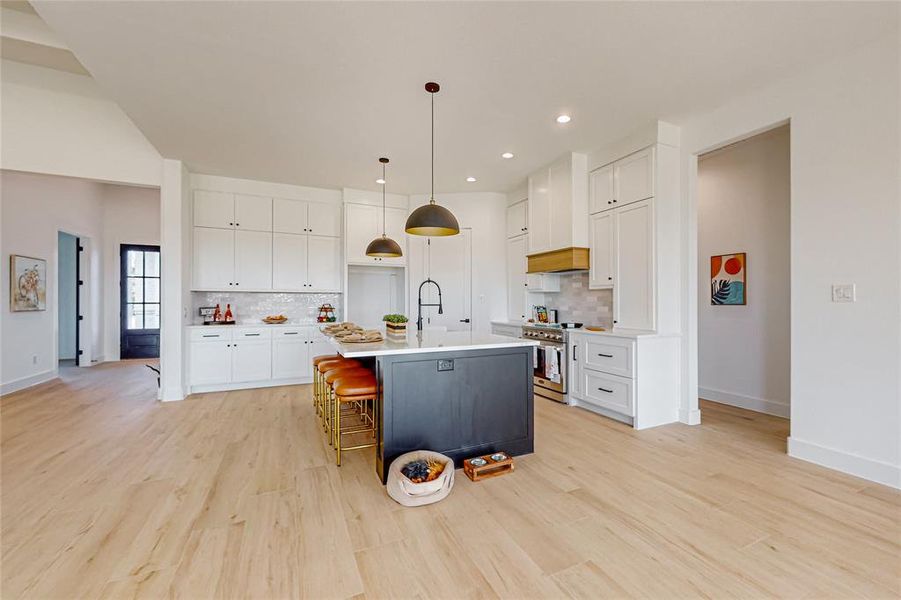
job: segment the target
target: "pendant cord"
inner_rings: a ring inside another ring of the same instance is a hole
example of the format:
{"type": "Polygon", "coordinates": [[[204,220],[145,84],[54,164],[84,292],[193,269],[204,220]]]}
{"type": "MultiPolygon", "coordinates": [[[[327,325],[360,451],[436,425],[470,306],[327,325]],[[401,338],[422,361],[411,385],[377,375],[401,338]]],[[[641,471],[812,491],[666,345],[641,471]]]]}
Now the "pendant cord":
{"type": "Polygon", "coordinates": [[[386,187],[387,183],[386,176],[386,166],[383,162],[383,175],[382,179],[384,183],[383,184],[383,238],[386,237],[386,187]]]}
{"type": "Polygon", "coordinates": [[[435,155],[435,136],[434,113],[434,92],[431,93],[431,192],[430,203],[435,204],[434,193],[435,171],[434,165],[435,161],[434,153],[435,155]]]}

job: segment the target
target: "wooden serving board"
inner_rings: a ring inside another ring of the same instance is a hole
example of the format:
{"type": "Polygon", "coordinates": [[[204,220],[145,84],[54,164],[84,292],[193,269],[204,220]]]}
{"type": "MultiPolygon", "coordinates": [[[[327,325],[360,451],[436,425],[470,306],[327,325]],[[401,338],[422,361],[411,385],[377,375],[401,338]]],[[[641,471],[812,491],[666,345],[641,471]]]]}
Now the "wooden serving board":
{"type": "Polygon", "coordinates": [[[491,458],[492,454],[466,459],[463,466],[464,472],[471,480],[475,482],[513,472],[515,468],[513,458],[505,452],[492,453],[495,454],[503,454],[507,457],[502,460],[494,460],[491,458]],[[471,461],[475,458],[480,458],[486,461],[486,464],[479,466],[473,465],[471,461]]]}

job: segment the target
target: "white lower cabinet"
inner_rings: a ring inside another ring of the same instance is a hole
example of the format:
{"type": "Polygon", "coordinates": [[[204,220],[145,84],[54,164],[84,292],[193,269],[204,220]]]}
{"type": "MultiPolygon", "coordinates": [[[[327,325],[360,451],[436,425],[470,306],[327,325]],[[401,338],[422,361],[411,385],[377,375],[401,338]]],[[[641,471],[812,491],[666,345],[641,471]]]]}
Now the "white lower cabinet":
{"type": "Polygon", "coordinates": [[[582,370],[581,388],[584,401],[611,410],[628,417],[634,417],[634,395],[633,380],[587,369],[582,370]]]}
{"type": "Polygon", "coordinates": [[[491,323],[491,333],[494,335],[498,335],[507,337],[518,338],[522,338],[522,327],[519,325],[503,323],[491,323]]]}
{"type": "Polygon", "coordinates": [[[334,350],[315,325],[292,327],[288,326],[266,327],[194,327],[190,328],[189,377],[191,391],[209,391],[273,386],[288,383],[309,383],[312,379],[312,357],[323,354],[334,354],[334,350]]]}

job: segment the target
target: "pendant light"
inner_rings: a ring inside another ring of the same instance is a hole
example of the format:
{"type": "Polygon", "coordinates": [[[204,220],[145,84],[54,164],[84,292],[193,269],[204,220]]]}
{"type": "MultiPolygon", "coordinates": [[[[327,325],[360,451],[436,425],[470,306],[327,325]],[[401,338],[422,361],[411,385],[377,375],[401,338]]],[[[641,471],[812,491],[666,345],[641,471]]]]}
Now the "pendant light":
{"type": "Polygon", "coordinates": [[[429,203],[414,210],[406,221],[405,230],[407,234],[426,236],[449,236],[458,234],[460,230],[456,217],[447,209],[436,204],[434,193],[434,94],[438,92],[440,88],[436,82],[427,82],[424,89],[431,95],[431,191],[429,203]]]}
{"type": "Polygon", "coordinates": [[[386,235],[386,166],[390,159],[382,157],[378,160],[382,165],[382,178],[383,214],[383,232],[381,236],[373,240],[367,247],[365,254],[368,256],[384,258],[402,257],[402,250],[398,243],[386,235]]]}

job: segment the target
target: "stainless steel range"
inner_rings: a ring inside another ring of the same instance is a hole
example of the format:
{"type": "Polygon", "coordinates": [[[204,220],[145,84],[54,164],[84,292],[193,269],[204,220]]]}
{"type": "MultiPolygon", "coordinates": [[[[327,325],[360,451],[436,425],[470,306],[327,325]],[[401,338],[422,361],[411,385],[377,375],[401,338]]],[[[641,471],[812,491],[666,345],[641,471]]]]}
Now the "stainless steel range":
{"type": "Polygon", "coordinates": [[[524,339],[536,340],[541,343],[534,351],[533,369],[534,391],[535,395],[550,399],[562,403],[566,403],[567,384],[568,344],[568,331],[558,325],[552,324],[547,325],[529,324],[523,326],[522,335],[524,339]]]}

